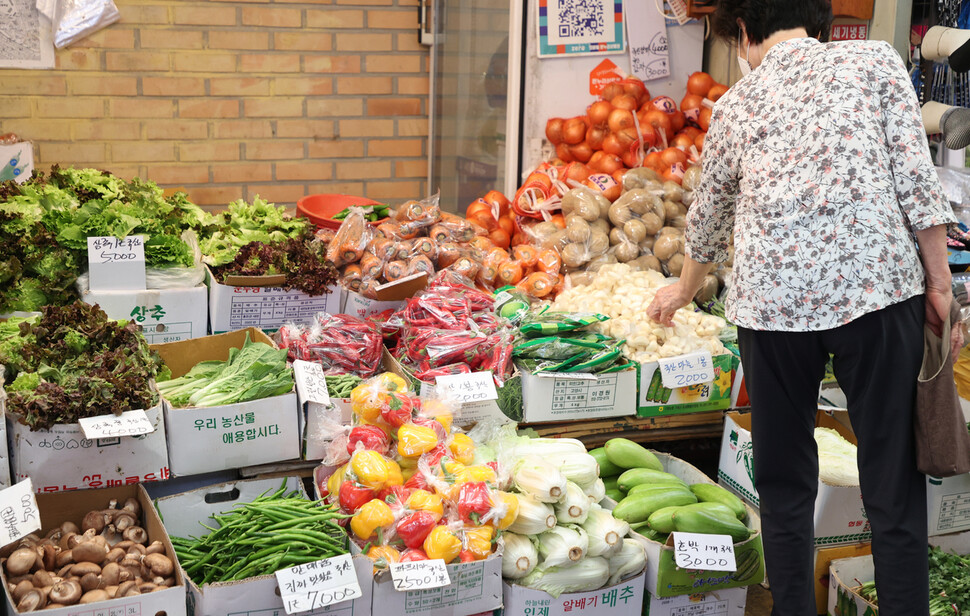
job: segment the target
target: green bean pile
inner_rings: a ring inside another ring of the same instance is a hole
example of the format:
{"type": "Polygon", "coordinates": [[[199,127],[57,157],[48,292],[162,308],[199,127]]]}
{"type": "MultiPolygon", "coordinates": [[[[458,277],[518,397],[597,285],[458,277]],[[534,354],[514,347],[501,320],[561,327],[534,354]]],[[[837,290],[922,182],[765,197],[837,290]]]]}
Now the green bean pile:
{"type": "Polygon", "coordinates": [[[238,504],[232,510],[213,517],[219,524],[218,529],[201,524],[211,532],[200,537],[183,538],[172,536],[171,541],[182,566],[190,578],[198,585],[239,580],[251,577],[274,574],[277,570],[349,553],[348,534],[337,522],[346,517],[335,507],[304,499],[297,491],[286,492],[286,482],[274,494],[265,493],[250,503],[238,504]]]}
{"type": "Polygon", "coordinates": [[[350,397],[351,392],[362,380],[359,376],[349,375],[328,375],[325,377],[329,396],[333,398],[345,399],[350,397]]]}

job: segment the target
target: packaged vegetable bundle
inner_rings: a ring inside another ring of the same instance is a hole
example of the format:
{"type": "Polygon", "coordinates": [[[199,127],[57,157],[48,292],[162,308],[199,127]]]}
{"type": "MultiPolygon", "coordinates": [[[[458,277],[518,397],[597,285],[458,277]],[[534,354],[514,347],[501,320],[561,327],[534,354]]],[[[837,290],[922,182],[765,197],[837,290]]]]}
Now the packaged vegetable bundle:
{"type": "Polygon", "coordinates": [[[568,372],[601,373],[620,371],[629,367],[629,363],[622,355],[623,340],[618,340],[588,329],[592,326],[607,320],[606,316],[593,313],[573,313],[550,311],[547,306],[539,313],[526,316],[520,323],[519,333],[522,337],[513,345],[512,354],[529,372],[568,372]]]}
{"type": "Polygon", "coordinates": [[[278,345],[287,351],[287,356],[291,361],[298,360],[310,361],[322,365],[324,374],[333,376],[349,374],[366,378],[375,375],[380,368],[383,348],[383,337],[379,328],[373,322],[342,314],[318,313],[309,327],[293,323],[282,326],[275,336],[278,345]]]}
{"type": "MultiPolygon", "coordinates": [[[[349,525],[351,536],[375,562],[375,568],[380,569],[392,562],[440,558],[447,562],[476,560],[488,557],[495,549],[499,532],[513,524],[518,512],[518,499],[503,491],[497,464],[475,464],[475,444],[469,437],[453,427],[454,405],[448,401],[410,395],[404,382],[397,375],[383,374],[361,383],[350,396],[355,408],[356,424],[348,429],[348,438],[337,445],[348,458],[327,480],[326,489],[330,501],[338,503],[342,512],[352,516],[349,525]]],[[[336,466],[336,460],[325,460],[325,465],[336,466]]]]}

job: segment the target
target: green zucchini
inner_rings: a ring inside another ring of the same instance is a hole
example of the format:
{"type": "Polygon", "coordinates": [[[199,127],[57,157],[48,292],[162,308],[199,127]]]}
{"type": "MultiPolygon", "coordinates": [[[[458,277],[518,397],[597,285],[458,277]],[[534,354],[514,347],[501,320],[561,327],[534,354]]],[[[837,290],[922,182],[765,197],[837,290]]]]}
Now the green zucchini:
{"type": "Polygon", "coordinates": [[[607,458],[616,466],[627,469],[636,468],[650,468],[663,472],[663,466],[656,455],[637,443],[625,438],[612,438],[606,442],[604,448],[607,458]]]}

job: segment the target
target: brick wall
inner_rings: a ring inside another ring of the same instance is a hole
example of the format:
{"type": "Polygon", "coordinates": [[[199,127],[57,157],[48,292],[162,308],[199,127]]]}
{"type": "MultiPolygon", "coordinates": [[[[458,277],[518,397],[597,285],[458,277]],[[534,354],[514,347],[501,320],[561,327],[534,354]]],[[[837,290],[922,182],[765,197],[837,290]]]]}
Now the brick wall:
{"type": "Polygon", "coordinates": [[[127,178],[135,176],[151,179],[163,186],[184,186],[197,204],[218,207],[234,199],[259,196],[279,204],[292,204],[305,193],[336,192],[394,201],[426,195],[429,51],[417,41],[417,0],[115,0],[122,14],[121,21],[56,54],[56,69],[48,71],[0,69],[0,133],[11,131],[35,143],[35,166],[43,169],[53,164],[100,167],[127,178]]]}

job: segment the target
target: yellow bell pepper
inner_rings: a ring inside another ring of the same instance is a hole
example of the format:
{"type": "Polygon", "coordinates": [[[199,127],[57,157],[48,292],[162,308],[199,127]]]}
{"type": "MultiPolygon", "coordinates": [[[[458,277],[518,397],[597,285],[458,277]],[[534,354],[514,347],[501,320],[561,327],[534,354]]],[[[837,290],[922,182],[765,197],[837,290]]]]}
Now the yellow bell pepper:
{"type": "Polygon", "coordinates": [[[384,486],[398,486],[403,485],[405,479],[401,468],[396,461],[387,459],[388,469],[388,476],[384,486]]]}
{"type": "Polygon", "coordinates": [[[465,548],[474,555],[475,560],[483,560],[489,556],[492,552],[492,540],[494,536],[494,529],[490,526],[482,526],[478,527],[467,527],[464,529],[465,543],[465,548]]]}
{"type": "Polygon", "coordinates": [[[513,494],[507,492],[497,491],[493,491],[493,498],[498,508],[504,508],[505,512],[499,517],[491,519],[489,522],[499,530],[505,530],[514,523],[519,511],[519,502],[517,497],[513,494]]]}
{"type": "Polygon", "coordinates": [[[351,456],[350,468],[359,483],[375,491],[382,489],[387,481],[389,474],[389,467],[388,460],[379,453],[371,450],[358,450],[351,456]]]}
{"type": "Polygon", "coordinates": [[[339,496],[339,489],[347,469],[347,464],[344,464],[335,470],[327,480],[326,487],[329,494],[335,499],[339,496]]]}
{"type": "Polygon", "coordinates": [[[438,438],[433,428],[416,425],[409,423],[399,427],[397,438],[398,438],[397,449],[399,454],[404,457],[417,457],[433,449],[438,443],[438,438]]]}
{"type": "Polygon", "coordinates": [[[363,539],[368,539],[373,535],[377,528],[388,526],[394,523],[394,515],[389,505],[384,501],[377,499],[373,499],[362,506],[354,515],[350,522],[351,529],[358,538],[363,539]]]}
{"type": "Polygon", "coordinates": [[[408,393],[408,385],[406,380],[402,377],[391,372],[386,372],[377,376],[377,382],[384,391],[395,393],[408,393]]]}
{"type": "Polygon", "coordinates": [[[455,460],[463,464],[468,465],[472,463],[474,458],[475,448],[474,442],[466,434],[458,433],[453,435],[451,441],[448,446],[449,451],[455,460]]]}
{"type": "Polygon", "coordinates": [[[449,458],[442,459],[441,466],[446,474],[450,474],[448,475],[456,476],[465,469],[465,465],[449,458]]]}
{"type": "Polygon", "coordinates": [[[416,511],[427,511],[434,514],[440,519],[443,514],[443,502],[440,496],[422,489],[417,489],[412,492],[408,499],[406,504],[407,508],[416,511]]]}
{"type": "Polygon", "coordinates": [[[462,543],[458,536],[451,530],[445,526],[437,526],[428,534],[423,543],[423,548],[429,559],[442,559],[446,564],[457,558],[462,549],[462,543]]]}
{"type": "Polygon", "coordinates": [[[392,563],[400,562],[400,552],[392,547],[384,545],[371,547],[365,554],[375,562],[374,570],[376,574],[378,568],[387,568],[392,563]]]}
{"type": "Polygon", "coordinates": [[[489,466],[482,464],[466,467],[456,474],[455,483],[457,484],[480,481],[493,485],[497,485],[497,476],[495,470],[489,466]]]}

